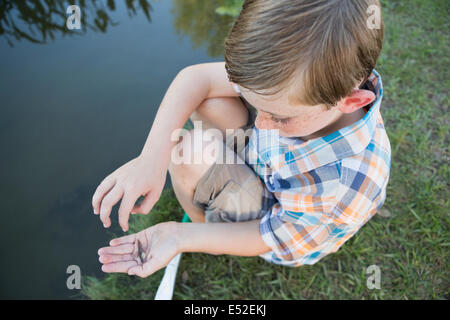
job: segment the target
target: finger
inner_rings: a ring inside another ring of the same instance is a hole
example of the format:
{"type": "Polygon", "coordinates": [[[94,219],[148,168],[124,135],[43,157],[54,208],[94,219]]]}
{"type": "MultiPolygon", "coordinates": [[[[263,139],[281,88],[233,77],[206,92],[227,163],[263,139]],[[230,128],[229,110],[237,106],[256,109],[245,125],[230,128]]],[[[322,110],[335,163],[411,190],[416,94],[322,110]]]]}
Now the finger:
{"type": "Polygon", "coordinates": [[[129,254],[113,254],[115,255],[107,254],[103,254],[99,256],[99,261],[103,264],[108,264],[123,261],[135,261],[135,257],[133,255],[129,254]]]}
{"type": "Polygon", "coordinates": [[[99,255],[116,254],[130,254],[132,253],[134,248],[134,244],[131,244],[127,243],[125,244],[124,244],[112,247],[104,247],[99,249],[98,252],[99,255]]]}
{"type": "Polygon", "coordinates": [[[115,246],[128,243],[132,244],[134,243],[136,238],[136,234],[130,234],[132,235],[128,235],[118,238],[112,239],[109,244],[111,245],[109,246],[115,246]]]}
{"type": "Polygon", "coordinates": [[[155,192],[149,192],[145,197],[141,203],[133,208],[133,213],[147,214],[150,212],[157,200],[157,197],[155,192]]]}
{"type": "Polygon", "coordinates": [[[111,224],[110,218],[109,218],[111,211],[112,207],[122,198],[123,194],[123,190],[119,187],[118,188],[117,184],[113,188],[103,199],[101,203],[100,214],[100,219],[103,223],[105,227],[109,227],[111,224]]]}
{"type": "Polygon", "coordinates": [[[115,180],[111,178],[105,178],[107,179],[103,180],[97,188],[94,194],[92,199],[92,203],[93,209],[95,214],[99,214],[100,210],[100,207],[102,200],[106,193],[107,193],[113,188],[115,184],[115,180]]]}
{"type": "Polygon", "coordinates": [[[118,272],[127,273],[128,270],[139,264],[135,261],[119,261],[121,262],[117,262],[106,264],[105,263],[102,267],[102,271],[109,273],[118,272]]]}
{"type": "Polygon", "coordinates": [[[119,219],[119,223],[122,228],[124,232],[128,231],[129,226],[128,223],[130,213],[138,197],[139,196],[134,196],[130,194],[130,192],[126,193],[125,193],[121,202],[118,213],[119,219]]]}

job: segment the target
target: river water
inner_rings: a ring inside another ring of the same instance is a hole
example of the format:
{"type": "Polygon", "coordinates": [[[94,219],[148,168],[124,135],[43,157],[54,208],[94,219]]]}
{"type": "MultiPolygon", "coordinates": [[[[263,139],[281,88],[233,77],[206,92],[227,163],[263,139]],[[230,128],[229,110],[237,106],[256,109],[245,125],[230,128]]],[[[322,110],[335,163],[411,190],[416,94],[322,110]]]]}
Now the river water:
{"type": "MultiPolygon", "coordinates": [[[[117,1],[88,1],[81,9],[82,29],[69,31],[65,27],[66,7],[71,4],[65,1],[49,1],[46,6],[43,0],[28,1],[29,9],[18,6],[21,1],[5,1],[0,13],[3,32],[0,36],[0,194],[2,217],[0,237],[1,241],[0,299],[75,299],[77,292],[66,288],[67,270],[68,265],[79,265],[82,275],[102,276],[96,251],[100,247],[106,245],[111,236],[92,212],[91,197],[98,183],[108,174],[137,155],[142,148],[157,110],[166,90],[177,72],[185,66],[198,63],[223,60],[221,44],[230,24],[230,17],[218,17],[213,11],[220,1],[203,0],[117,1]],[[51,9],[63,14],[48,14],[51,9]]],[[[116,207],[113,213],[113,231],[119,233],[116,207]]]]}

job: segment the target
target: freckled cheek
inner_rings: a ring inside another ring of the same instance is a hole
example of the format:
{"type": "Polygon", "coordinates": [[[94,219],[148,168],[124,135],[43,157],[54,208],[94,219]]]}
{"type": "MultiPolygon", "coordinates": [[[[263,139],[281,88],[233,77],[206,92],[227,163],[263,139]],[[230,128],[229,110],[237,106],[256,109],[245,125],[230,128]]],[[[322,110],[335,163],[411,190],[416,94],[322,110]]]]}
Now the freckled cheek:
{"type": "Polygon", "coordinates": [[[290,121],[288,124],[283,126],[283,132],[290,134],[295,132],[296,129],[297,131],[299,127],[298,124],[294,123],[293,122],[293,121],[290,121]]]}
{"type": "Polygon", "coordinates": [[[299,119],[291,119],[285,126],[286,130],[290,130],[289,131],[297,129],[300,127],[305,127],[303,126],[307,125],[308,121],[303,121],[299,119]]]}
{"type": "Polygon", "coordinates": [[[255,126],[259,129],[265,130],[269,130],[276,129],[277,128],[273,121],[267,116],[259,114],[258,114],[255,120],[255,126]]]}
{"type": "Polygon", "coordinates": [[[310,133],[311,129],[311,121],[298,119],[292,119],[288,124],[284,126],[282,132],[289,136],[297,136],[306,135],[310,133]]]}

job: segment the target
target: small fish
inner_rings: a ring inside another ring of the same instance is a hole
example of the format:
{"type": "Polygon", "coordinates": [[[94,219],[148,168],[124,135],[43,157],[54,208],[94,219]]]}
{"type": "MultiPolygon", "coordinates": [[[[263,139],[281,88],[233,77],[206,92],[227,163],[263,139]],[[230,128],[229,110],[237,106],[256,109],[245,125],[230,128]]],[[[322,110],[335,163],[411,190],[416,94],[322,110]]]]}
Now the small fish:
{"type": "Polygon", "coordinates": [[[138,254],[142,264],[146,261],[146,254],[142,247],[141,242],[138,240],[137,239],[138,245],[138,254]]]}

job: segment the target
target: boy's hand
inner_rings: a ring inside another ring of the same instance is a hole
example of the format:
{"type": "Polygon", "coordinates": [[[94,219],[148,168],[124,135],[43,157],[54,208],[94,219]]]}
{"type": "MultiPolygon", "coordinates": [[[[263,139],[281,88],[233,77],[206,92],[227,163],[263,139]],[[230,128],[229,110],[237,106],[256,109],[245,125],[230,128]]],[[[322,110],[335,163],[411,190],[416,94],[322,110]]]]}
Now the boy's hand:
{"type": "Polygon", "coordinates": [[[152,208],[159,198],[165,183],[167,169],[164,169],[157,160],[151,160],[141,157],[137,157],[122,166],[105,178],[97,188],[92,199],[92,205],[95,214],[100,214],[100,218],[105,228],[111,226],[110,214],[113,206],[122,199],[118,213],[119,217],[119,223],[124,232],[129,229],[128,222],[130,213],[136,213],[147,214],[152,208]],[[135,205],[136,201],[141,195],[145,197],[139,205],[135,205]]]}
{"type": "Polygon", "coordinates": [[[122,199],[119,211],[119,223],[124,231],[128,231],[128,221],[130,212],[147,214],[159,198],[165,182],[167,170],[170,162],[171,152],[177,142],[170,139],[175,130],[182,128],[190,116],[205,99],[219,97],[237,97],[237,94],[230,83],[225,68],[225,62],[214,62],[189,66],[180,71],[174,79],[165,94],[157,113],[150,132],[140,156],[132,160],[121,167],[104,179],[95,192],[92,201],[94,213],[98,214],[105,227],[109,227],[111,223],[109,216],[112,208],[118,201],[122,199]],[[146,197],[142,203],[136,206],[135,202],[141,195],[146,197]]]}
{"type": "Polygon", "coordinates": [[[176,235],[177,222],[166,222],[150,227],[138,233],[114,239],[110,241],[110,246],[99,249],[99,261],[103,264],[102,270],[107,273],[117,272],[126,273],[144,278],[164,267],[179,253],[178,242],[176,235]]]}

